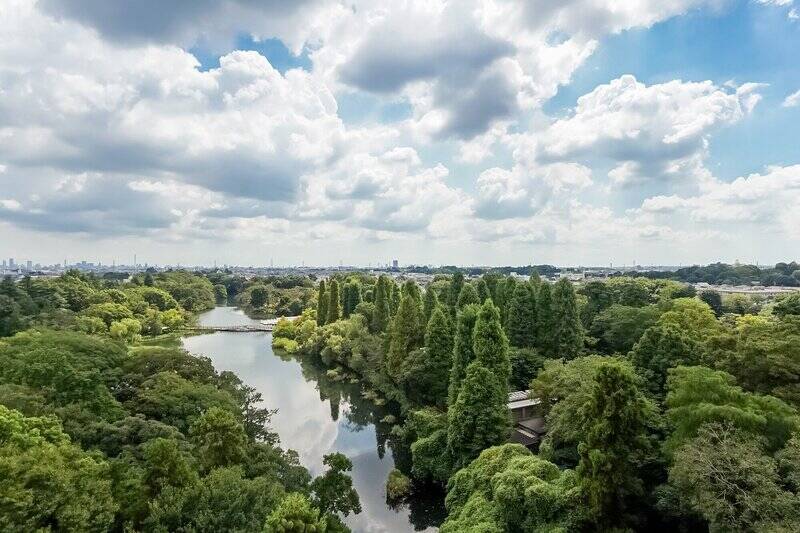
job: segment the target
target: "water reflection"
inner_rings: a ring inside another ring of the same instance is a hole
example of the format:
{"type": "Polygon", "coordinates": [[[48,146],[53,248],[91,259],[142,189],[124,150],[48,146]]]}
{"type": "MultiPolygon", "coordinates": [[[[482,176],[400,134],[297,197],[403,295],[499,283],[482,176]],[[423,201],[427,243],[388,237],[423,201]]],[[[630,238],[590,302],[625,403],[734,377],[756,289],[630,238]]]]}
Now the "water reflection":
{"type": "MultiPolygon", "coordinates": [[[[391,417],[397,414],[392,405],[381,406],[363,398],[359,383],[331,379],[320,362],[296,359],[272,353],[270,334],[217,332],[212,334],[184,338],[184,345],[190,352],[210,357],[218,371],[229,370],[260,391],[268,407],[279,409],[271,424],[280,435],[282,446],[296,450],[305,466],[316,476],[322,469],[322,455],[336,451],[346,454],[353,462],[353,482],[360,496],[363,510],[361,514],[349,517],[346,521],[355,532],[396,532],[433,529],[443,518],[442,493],[434,488],[418,486],[407,504],[393,509],[385,502],[385,481],[390,470],[397,464],[401,470],[407,470],[410,458],[406,447],[391,435],[391,417]]],[[[242,325],[254,322],[241,311],[230,307],[218,307],[200,317],[200,323],[206,325],[242,325]]]]}

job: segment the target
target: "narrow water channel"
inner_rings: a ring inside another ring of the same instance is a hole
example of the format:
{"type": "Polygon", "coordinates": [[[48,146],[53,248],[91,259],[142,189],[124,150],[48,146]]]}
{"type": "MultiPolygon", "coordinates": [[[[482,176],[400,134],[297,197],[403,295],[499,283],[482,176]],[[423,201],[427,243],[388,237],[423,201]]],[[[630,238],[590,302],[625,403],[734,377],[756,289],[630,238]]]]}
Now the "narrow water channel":
{"type": "MultiPolygon", "coordinates": [[[[297,451],[303,464],[316,476],[323,469],[322,458],[326,453],[341,452],[348,456],[354,464],[352,476],[362,504],[362,514],[349,516],[346,521],[354,532],[376,533],[380,532],[433,531],[442,518],[441,494],[419,488],[407,504],[397,507],[388,506],[385,499],[385,483],[387,475],[397,461],[408,461],[408,453],[391,438],[391,409],[363,399],[359,384],[348,381],[334,381],[328,378],[325,369],[310,362],[276,355],[271,348],[271,333],[216,333],[183,338],[184,347],[192,353],[209,357],[218,371],[228,370],[234,372],[245,382],[260,391],[267,407],[279,410],[272,420],[272,428],[279,433],[282,447],[297,451]]],[[[256,323],[241,311],[232,307],[218,307],[200,316],[200,323],[204,325],[243,325],[256,323]]]]}

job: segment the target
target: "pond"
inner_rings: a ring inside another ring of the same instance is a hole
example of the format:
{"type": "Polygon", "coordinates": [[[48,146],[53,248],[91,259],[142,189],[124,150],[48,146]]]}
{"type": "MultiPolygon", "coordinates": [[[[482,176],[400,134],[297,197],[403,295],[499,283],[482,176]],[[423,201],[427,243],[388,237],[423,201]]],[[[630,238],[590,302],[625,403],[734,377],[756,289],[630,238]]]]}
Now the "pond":
{"type": "MultiPolygon", "coordinates": [[[[387,475],[396,463],[409,464],[409,451],[391,436],[391,415],[396,415],[390,406],[380,406],[362,397],[360,385],[349,380],[335,381],[329,378],[321,364],[275,354],[271,347],[271,333],[216,333],[183,338],[184,347],[192,353],[209,357],[218,371],[230,370],[262,394],[266,407],[279,410],[272,419],[272,427],[280,436],[282,448],[297,450],[303,464],[316,476],[323,470],[322,458],[326,453],[341,452],[353,461],[352,478],[361,500],[362,513],[347,517],[346,522],[354,532],[374,532],[435,531],[444,514],[441,491],[428,487],[417,487],[408,502],[399,507],[388,505],[385,498],[385,483],[387,475]]],[[[243,311],[231,307],[218,307],[200,316],[200,324],[219,326],[255,324],[243,311]]]]}

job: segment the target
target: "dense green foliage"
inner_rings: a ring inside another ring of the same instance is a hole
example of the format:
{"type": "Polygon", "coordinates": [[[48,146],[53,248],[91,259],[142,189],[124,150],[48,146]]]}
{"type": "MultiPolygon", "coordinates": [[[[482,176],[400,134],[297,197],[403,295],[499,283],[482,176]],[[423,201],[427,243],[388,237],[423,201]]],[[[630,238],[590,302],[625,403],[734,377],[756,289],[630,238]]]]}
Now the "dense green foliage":
{"type": "Polygon", "coordinates": [[[800,300],[790,295],[774,302],[702,292],[673,280],[626,276],[574,285],[565,279],[552,283],[534,276],[529,280],[493,272],[471,280],[455,269],[452,276],[438,275],[422,290],[413,282],[398,283],[389,278],[337,274],[339,285],[359,286],[363,301],[334,323],[318,324],[311,308],[295,323],[276,328],[275,346],[321,360],[334,373],[355,372],[369,395],[379,395],[398,407],[401,418],[390,433],[408,446],[408,459],[399,462],[390,483],[408,491],[407,483],[446,483],[448,518],[442,526],[444,532],[669,530],[673,531],[792,531],[796,529],[800,472],[800,364],[800,300]],[[537,415],[544,417],[546,432],[536,455],[518,445],[507,444],[512,427],[507,408],[508,391],[530,388],[537,415]],[[737,487],[735,498],[727,493],[727,487],[737,487]]]}
{"type": "MultiPolygon", "coordinates": [[[[329,531],[346,531],[338,516],[361,511],[349,474],[350,462],[344,456],[325,457],[329,470],[313,481],[294,453],[281,449],[269,423],[272,412],[261,404],[261,395],[228,372],[217,373],[209,360],[144,338],[193,319],[193,312],[214,305],[214,290],[209,279],[180,271],[133,277],[128,283],[71,273],[53,280],[32,280],[17,284],[5,283],[5,291],[14,291],[14,302],[30,300],[25,322],[36,327],[0,339],[0,530],[13,531],[263,531],[269,517],[280,511],[289,493],[300,493],[329,531]]],[[[293,334],[304,335],[301,323],[293,334]]]]}

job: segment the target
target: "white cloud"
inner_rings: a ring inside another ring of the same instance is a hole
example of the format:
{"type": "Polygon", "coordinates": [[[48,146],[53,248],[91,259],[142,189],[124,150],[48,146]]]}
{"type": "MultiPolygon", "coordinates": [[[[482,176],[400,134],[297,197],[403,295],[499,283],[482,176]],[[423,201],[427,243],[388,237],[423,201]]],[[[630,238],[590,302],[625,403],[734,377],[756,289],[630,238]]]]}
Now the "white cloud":
{"type": "Polygon", "coordinates": [[[606,157],[616,165],[608,174],[613,184],[628,185],[654,180],[670,180],[708,177],[702,165],[710,133],[722,126],[734,123],[752,111],[758,100],[758,84],[744,84],[732,93],[709,82],[684,82],[677,80],[648,86],[638,81],[631,75],[625,75],[578,98],[577,105],[572,116],[554,122],[537,141],[540,160],[567,160],[591,157],[606,157]]]}
{"type": "Polygon", "coordinates": [[[782,103],[783,107],[796,107],[800,105],[800,90],[799,90],[787,96],[782,103]]]}

